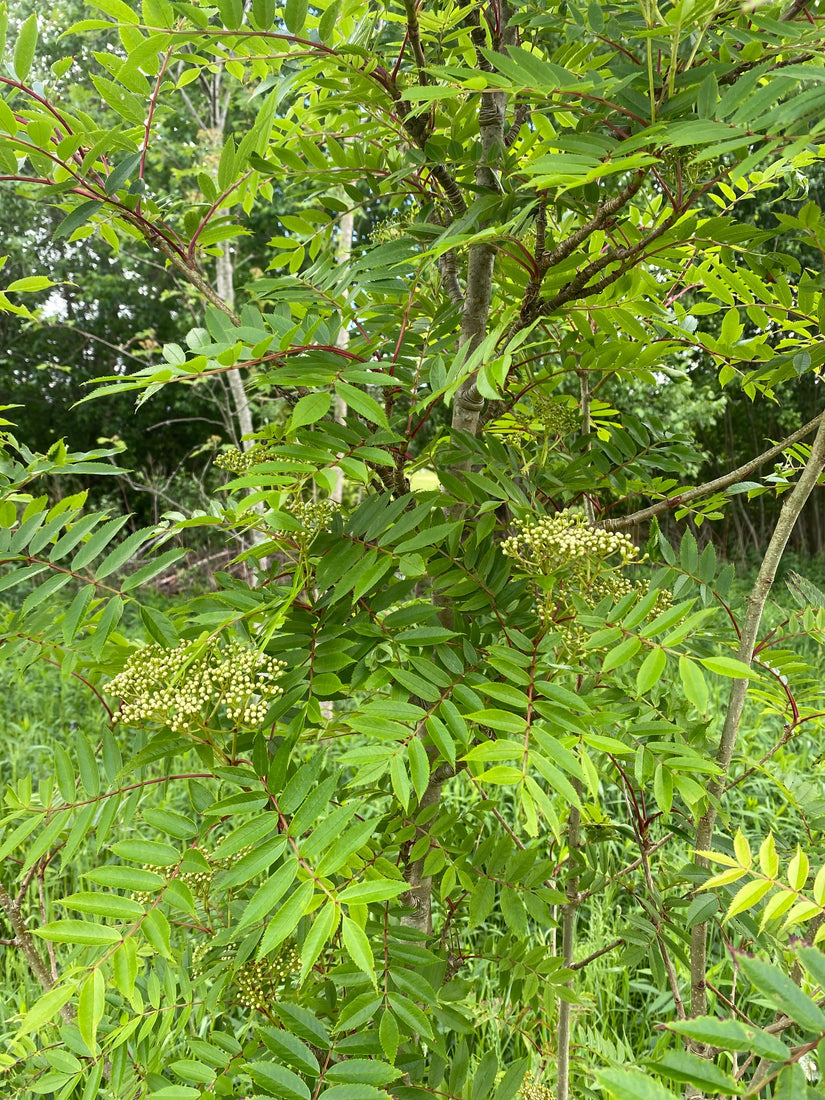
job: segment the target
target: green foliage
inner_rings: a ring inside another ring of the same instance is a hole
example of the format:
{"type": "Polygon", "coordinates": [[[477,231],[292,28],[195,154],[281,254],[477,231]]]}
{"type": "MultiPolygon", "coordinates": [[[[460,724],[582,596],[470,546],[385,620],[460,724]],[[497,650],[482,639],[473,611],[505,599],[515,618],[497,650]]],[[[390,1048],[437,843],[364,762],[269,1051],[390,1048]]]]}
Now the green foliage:
{"type": "MultiPolygon", "coordinates": [[[[4,181],[58,209],[57,248],[92,240],[147,249],[190,287],[193,316],[136,372],[114,369],[88,398],[91,409],[134,395],[140,407],[240,375],[281,413],[219,461],[231,479],[205,504],[135,531],[117,508],[87,508],[86,492],[61,494],[61,479],[121,473],[111,447],[37,454],[5,432],[0,463],[0,590],[8,600],[2,653],[24,682],[46,661],[87,690],[96,707],[72,732],[48,730],[48,766],[17,768],[0,818],[1,904],[17,969],[2,1061],[10,1095],[165,1098],[267,1096],[313,1100],[541,1098],[596,1095],[661,1100],[683,1085],[718,1095],[799,1095],[824,1030],[821,953],[788,943],[791,926],[819,939],[825,883],[798,842],[806,808],[770,769],[819,728],[818,670],[796,640],[822,635],[822,601],[814,585],[795,581],[800,606],[743,649],[765,579],[746,601],[732,593],[732,572],[693,532],[741,494],[781,493],[823,459],[802,434],[781,448],[784,474],[754,482],[759,463],[691,491],[681,482],[696,454],[637,393],[662,387],[662,371],[699,361],[758,403],[822,368],[822,280],[739,212],[755,195],[774,196],[820,155],[823,41],[804,9],[634,5],[468,9],[221,2],[217,5],[99,0],[70,33],[104,40],[75,83],[26,81],[37,60],[37,16],[14,27],[13,75],[0,77],[0,161],[4,181]],[[242,548],[211,590],[162,607],[150,584],[185,556],[178,542],[201,530],[242,548]],[[193,191],[173,190],[163,150],[181,109],[205,84],[213,111],[228,84],[251,118],[231,131],[215,125],[179,151],[193,191]],[[695,842],[707,820],[740,825],[739,785],[779,806],[785,874],[773,838],[763,841],[757,873],[741,831],[730,854],[695,842]],[[618,949],[626,987],[611,985],[642,1021],[602,1036],[582,1020],[601,995],[587,970],[618,949]],[[228,253],[273,200],[276,186],[291,206],[269,225],[266,259],[232,301],[225,282],[228,253]],[[668,509],[695,520],[673,546],[652,527],[645,554],[625,529],[668,509]],[[768,743],[723,746],[744,684],[768,743]],[[342,250],[345,219],[384,206],[396,216],[342,250]],[[719,890],[746,878],[708,939],[719,890]]],[[[57,283],[37,272],[8,282],[0,308],[31,320],[20,298],[57,283]]],[[[787,228],[820,246],[820,209],[810,203],[787,228]]]]}

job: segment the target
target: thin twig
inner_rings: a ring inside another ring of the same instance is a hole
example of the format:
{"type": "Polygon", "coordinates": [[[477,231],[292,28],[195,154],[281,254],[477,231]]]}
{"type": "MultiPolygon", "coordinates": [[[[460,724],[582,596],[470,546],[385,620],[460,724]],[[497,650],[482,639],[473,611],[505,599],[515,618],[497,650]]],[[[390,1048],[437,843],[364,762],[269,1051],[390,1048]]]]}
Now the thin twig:
{"type": "Polygon", "coordinates": [[[578,962],[572,964],[567,968],[574,971],[581,970],[597,959],[619,947],[624,946],[626,942],[624,938],[618,938],[578,962]]]}
{"type": "MultiPolygon", "coordinates": [[[[602,881],[598,886],[584,892],[580,896],[580,901],[584,901],[597,894],[601,894],[605,886],[631,873],[640,867],[643,862],[640,857],[620,870],[606,881],[602,881]]],[[[675,834],[671,832],[649,847],[648,854],[652,854],[671,840],[675,834]]]]}

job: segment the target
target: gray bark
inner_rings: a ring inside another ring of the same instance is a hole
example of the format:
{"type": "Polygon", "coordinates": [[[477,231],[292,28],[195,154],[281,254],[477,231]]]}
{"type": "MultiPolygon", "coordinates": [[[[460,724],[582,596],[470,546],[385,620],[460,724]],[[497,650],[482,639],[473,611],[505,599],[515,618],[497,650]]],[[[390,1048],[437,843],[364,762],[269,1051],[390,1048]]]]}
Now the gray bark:
{"type": "MultiPolygon", "coordinates": [[[[239,369],[228,371],[228,379],[239,436],[239,445],[245,450],[252,446],[254,441],[248,438],[254,430],[248,398],[239,369]]],[[[225,243],[221,254],[216,258],[216,291],[220,298],[234,311],[234,267],[229,244],[225,243]]]]}
{"type": "MultiPolygon", "coordinates": [[[[12,897],[0,883],[0,906],[9,921],[14,935],[14,946],[19,948],[32,974],[46,993],[56,984],[50,972],[25,924],[18,900],[12,897]]],[[[67,1003],[60,1010],[63,1019],[68,1023],[72,1023],[75,1018],[74,1009],[67,1003]]]]}

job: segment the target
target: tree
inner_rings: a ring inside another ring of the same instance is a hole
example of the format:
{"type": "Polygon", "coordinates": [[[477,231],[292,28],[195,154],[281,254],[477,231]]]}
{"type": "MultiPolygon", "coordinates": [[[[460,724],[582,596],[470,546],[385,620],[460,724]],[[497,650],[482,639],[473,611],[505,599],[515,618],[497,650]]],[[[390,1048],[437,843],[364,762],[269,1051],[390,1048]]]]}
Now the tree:
{"type": "MultiPolygon", "coordinates": [[[[7,188],[0,219],[7,252],[6,277],[12,281],[24,276],[29,256],[36,253],[55,284],[40,291],[31,319],[5,313],[0,371],[0,401],[24,406],[16,419],[29,445],[45,451],[63,434],[70,434],[77,448],[93,447],[100,436],[116,436],[125,448],[124,462],[140,467],[134,478],[119,477],[116,488],[141,523],[178,504],[190,509],[205,504],[205,495],[199,491],[204,456],[225,441],[237,445],[251,429],[249,402],[237,371],[212,377],[207,384],[168,396],[175,408],[158,402],[136,409],[128,393],[102,407],[79,403],[90,382],[104,375],[121,374],[161,359],[161,347],[200,318],[197,294],[137,242],[123,242],[116,256],[105,240],[81,235],[67,246],[63,238],[51,239],[62,217],[61,211],[7,188]],[[231,390],[237,380],[240,407],[236,411],[231,390]]],[[[183,99],[165,116],[153,139],[153,186],[168,195],[183,187],[192,206],[204,200],[198,189],[202,169],[217,171],[222,139],[219,132],[231,109],[237,127],[249,122],[237,93],[229,97],[218,73],[182,90],[183,99]],[[197,171],[191,170],[192,150],[197,144],[197,171]],[[217,142],[217,155],[210,160],[209,147],[217,142]]],[[[30,82],[53,79],[66,68],[60,50],[71,49],[74,65],[83,70],[95,65],[95,53],[107,48],[109,26],[60,40],[61,32],[83,15],[83,3],[71,0],[54,8],[39,25],[38,52],[29,75],[30,82]]],[[[62,88],[63,107],[84,110],[105,124],[107,108],[92,85],[78,83],[62,88]]],[[[264,248],[266,239],[255,225],[244,227],[242,262],[261,263],[254,254],[264,248]]],[[[12,13],[18,24],[31,14],[32,6],[24,3],[12,13]]],[[[226,268],[229,252],[215,258],[215,268],[226,268]]],[[[232,286],[231,266],[221,274],[224,286],[232,286]]],[[[96,498],[101,486],[89,485],[96,498]]]]}
{"type": "MultiPolygon", "coordinates": [[[[214,7],[146,0],[139,13],[119,0],[96,0],[97,17],[73,29],[112,35],[88,77],[110,114],[108,127],[26,80],[36,49],[36,19],[20,26],[0,108],[2,178],[63,210],[58,238],[138,239],[197,291],[204,322],[162,349],[165,365],[106,380],[96,398],[135,392],[140,401],[243,368],[257,390],[288,403],[289,420],[262,428],[256,445],[225,460],[236,475],[210,511],[175,523],[257,536],[243,558],[260,572],[254,585],[223,575],[218,593],[160,610],[140,588],[181,553],[172,549],[136,571],[124,572],[154,528],[115,541],[125,518],[83,514],[83,499],[48,495],[60,472],[96,472],[98,455],[34,454],[6,435],[2,584],[29,586],[8,622],[5,653],[26,665],[36,651],[83,681],[101,702],[101,731],[55,747],[55,783],[11,789],[0,852],[19,861],[19,882],[0,891],[12,937],[45,993],[24,1014],[9,1058],[26,1090],[123,1097],[270,1096],[351,1100],[378,1097],[671,1097],[683,1082],[691,1094],[799,1095],[803,1057],[825,1035],[825,1016],[809,993],[825,979],[818,949],[796,949],[793,978],[782,970],[792,927],[819,938],[825,882],[800,849],[781,880],[775,841],[765,836],[756,873],[744,835],[715,851],[715,819],[738,825],[734,789],[818,723],[820,706],[788,639],[821,630],[824,596],[800,579],[800,613],[761,635],[761,618],[783,550],[825,463],[823,416],[711,483],[690,488],[679,479],[691,450],[656,418],[628,413],[620,396],[673,363],[704,361],[755,402],[774,399],[825,361],[821,278],[738,213],[755,196],[774,195],[820,156],[823,45],[817,13],[806,5],[628,4],[415,7],[222,1],[214,7]],[[249,131],[225,136],[215,176],[203,172],[203,202],[165,193],[154,177],[153,138],[179,92],[211,72],[235,81],[261,106],[249,131]],[[756,471],[782,453],[795,468],[753,590],[742,608],[730,594],[731,572],[686,529],[677,552],[655,532],[657,515],[717,519],[732,493],[762,491],[756,471]],[[601,1046],[570,1014],[592,961],[616,950],[662,996],[636,1049],[601,1046]],[[235,289],[240,312],[210,285],[208,266],[271,193],[274,179],[301,204],[272,235],[270,271],[235,289]],[[94,845],[103,863],[29,929],[22,917],[32,872],[45,858],[57,893],[79,848],[94,845]],[[740,759],[739,729],[750,681],[781,728],[765,759],[740,759]],[[581,956],[575,938],[604,891],[621,900],[622,933],[581,956]],[[395,214],[349,250],[336,247],[339,221],[382,203],[395,214]],[[738,1007],[726,937],[752,946],[760,958],[735,957],[741,982],[777,1016],[738,1007]],[[747,877],[721,920],[716,891],[747,877]],[[626,532],[650,521],[648,562],[626,532]],[[43,961],[42,941],[62,947],[56,978],[43,961]],[[329,499],[341,469],[348,481],[340,506],[329,499]],[[431,487],[411,490],[410,474],[427,469],[431,487]]],[[[14,296],[49,285],[39,273],[8,285],[0,306],[20,309],[14,296]]],[[[821,253],[821,210],[809,201],[797,221],[821,253]]]]}

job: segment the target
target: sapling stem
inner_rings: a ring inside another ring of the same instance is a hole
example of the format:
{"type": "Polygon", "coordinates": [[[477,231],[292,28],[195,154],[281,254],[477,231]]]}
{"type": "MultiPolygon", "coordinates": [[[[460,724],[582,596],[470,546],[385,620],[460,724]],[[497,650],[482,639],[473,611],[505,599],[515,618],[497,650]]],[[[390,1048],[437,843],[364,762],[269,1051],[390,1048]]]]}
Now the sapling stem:
{"type": "MultiPolygon", "coordinates": [[[[580,832],[581,816],[578,807],[572,805],[568,821],[568,861],[570,870],[566,888],[567,901],[562,910],[562,960],[565,967],[572,967],[574,957],[576,920],[580,902],[579,894],[578,851],[580,844],[580,832]]],[[[571,1029],[571,1004],[566,1000],[560,1000],[557,1042],[557,1071],[556,1100],[569,1100],[571,1029]]],[[[579,796],[582,789],[580,779],[571,780],[579,796]]]]}
{"type": "MultiPolygon", "coordinates": [[[[785,499],[778,520],[747,602],[747,611],[742,629],[737,657],[742,662],[750,666],[762,616],[779,564],[795,525],[825,465],[825,417],[819,423],[809,457],[794,488],[785,499]]],[[[696,852],[709,851],[720,800],[723,794],[740,727],[749,681],[743,677],[732,681],[728,705],[716,756],[719,771],[709,784],[707,808],[697,824],[695,846],[696,852]]],[[[707,973],[707,921],[694,925],[691,934],[690,960],[691,992],[691,1016],[706,1015],[707,1007],[706,977],[707,973]]],[[[689,1085],[685,1093],[687,1100],[697,1100],[703,1094],[689,1085]]],[[[706,857],[697,856],[697,863],[703,867],[709,866],[706,857]]]]}

